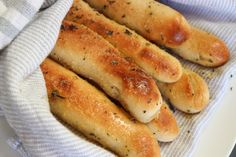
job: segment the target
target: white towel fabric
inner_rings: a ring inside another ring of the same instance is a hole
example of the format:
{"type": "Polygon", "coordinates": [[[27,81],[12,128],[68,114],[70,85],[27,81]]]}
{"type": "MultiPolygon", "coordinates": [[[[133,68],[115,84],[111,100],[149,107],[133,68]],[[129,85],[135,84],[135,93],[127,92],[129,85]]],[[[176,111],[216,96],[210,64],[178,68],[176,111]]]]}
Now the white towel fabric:
{"type": "MultiPolygon", "coordinates": [[[[11,127],[13,128],[21,141],[20,142],[16,142],[17,148],[21,148],[21,142],[23,145],[27,153],[21,153],[23,154],[30,154],[30,156],[55,157],[62,156],[60,157],[95,156],[112,156],[112,154],[98,146],[91,144],[85,140],[76,136],[56,120],[50,112],[47,97],[43,76],[39,67],[39,65],[52,49],[57,37],[61,22],[72,3],[72,0],[57,0],[52,6],[36,16],[31,23],[21,31],[11,44],[0,52],[0,104],[6,118],[11,127]]],[[[18,31],[14,28],[13,22],[10,23],[5,21],[0,21],[0,33],[2,30],[5,36],[10,35],[10,40],[18,31]]],[[[21,0],[22,3],[28,3],[21,6],[23,7],[27,6],[25,12],[30,14],[33,9],[36,2],[35,0],[21,0]]],[[[15,2],[20,3],[20,0],[15,0],[15,2]]],[[[11,6],[6,6],[11,9],[11,6]]],[[[17,8],[13,10],[20,10],[17,8]]]]}
{"type": "MultiPolygon", "coordinates": [[[[43,2],[42,0],[0,0],[1,9],[5,7],[5,11],[0,11],[0,105],[9,124],[15,131],[18,137],[7,141],[10,145],[20,152],[22,156],[44,156],[48,157],[65,156],[73,157],[84,156],[113,156],[111,153],[73,134],[56,120],[50,113],[46,91],[42,74],[38,66],[49,53],[55,43],[61,22],[73,0],[49,0],[44,3],[42,8],[50,7],[40,13],[36,14],[43,2]],[[5,46],[11,42],[10,46],[5,46]],[[33,16],[35,20],[31,20],[33,16]],[[31,22],[26,26],[29,21],[31,22]]],[[[163,2],[178,10],[183,13],[190,23],[195,26],[212,33],[224,40],[230,49],[231,57],[230,61],[222,67],[213,70],[192,64],[186,61],[182,61],[183,65],[193,70],[202,76],[208,83],[211,94],[211,98],[209,106],[201,113],[190,118],[186,118],[181,112],[174,112],[181,127],[181,134],[173,143],[161,143],[161,151],[163,156],[168,157],[187,157],[191,155],[200,135],[202,130],[206,125],[209,118],[213,114],[225,92],[230,75],[236,67],[236,0],[230,0],[163,0],[163,2]]]]}

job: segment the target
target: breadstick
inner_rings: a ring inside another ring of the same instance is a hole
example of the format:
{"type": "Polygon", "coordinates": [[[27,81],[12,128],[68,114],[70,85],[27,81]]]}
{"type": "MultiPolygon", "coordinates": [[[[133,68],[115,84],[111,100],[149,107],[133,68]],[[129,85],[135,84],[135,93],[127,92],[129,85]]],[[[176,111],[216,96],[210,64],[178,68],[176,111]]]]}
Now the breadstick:
{"type": "Polygon", "coordinates": [[[146,40],[141,36],[126,27],[119,24],[107,18],[90,7],[84,2],[80,0],[74,0],[73,6],[67,14],[66,19],[74,22],[82,24],[88,27],[103,37],[108,41],[128,58],[132,59],[135,63],[156,79],[162,82],[169,82],[167,83],[175,82],[181,77],[182,73],[182,69],[181,65],[177,59],[173,57],[163,50],[151,43],[146,40]]]}
{"type": "Polygon", "coordinates": [[[157,83],[160,90],[163,95],[178,109],[184,112],[189,113],[195,113],[199,112],[205,108],[208,103],[209,99],[209,92],[208,87],[205,81],[197,74],[192,71],[185,69],[181,78],[177,82],[173,83],[163,83],[159,82],[157,83]]]}
{"type": "Polygon", "coordinates": [[[84,134],[88,138],[96,141],[121,156],[140,157],[160,157],[160,149],[156,140],[148,128],[144,125],[138,122],[133,122],[128,115],[114,104],[103,94],[95,88],[72,72],[68,70],[51,60],[46,59],[41,66],[45,79],[51,111],[59,118],[84,134]]]}
{"type": "Polygon", "coordinates": [[[52,58],[65,65],[77,73],[96,82],[108,95],[121,102],[125,109],[129,111],[137,120],[146,123],[152,120],[157,114],[162,103],[161,95],[155,82],[152,78],[143,72],[137,65],[127,61],[125,58],[121,57],[119,51],[116,49],[104,39],[94,32],[84,26],[69,22],[64,22],[56,45],[51,54],[52,58]]]}
{"type": "Polygon", "coordinates": [[[103,13],[110,18],[122,24],[124,24],[137,32],[146,38],[161,45],[166,45],[164,46],[170,47],[180,45],[190,37],[190,27],[183,16],[179,13],[173,9],[154,0],[84,0],[87,2],[93,7],[99,11],[103,13]]]}
{"type": "Polygon", "coordinates": [[[85,0],[92,6],[112,19],[131,28],[149,40],[159,45],[167,47],[173,49],[173,51],[183,57],[183,58],[207,67],[216,67],[222,65],[228,61],[229,57],[229,52],[224,42],[219,39],[215,36],[190,26],[186,21],[182,15],[170,8],[160,3],[153,0],[85,0]]]}
{"type": "Polygon", "coordinates": [[[216,67],[222,65],[228,61],[229,57],[229,53],[228,49],[223,41],[222,41],[215,36],[203,31],[196,28],[192,27],[192,34],[190,38],[185,42],[181,45],[180,45],[175,48],[173,48],[174,52],[175,52],[183,58],[198,64],[209,67],[216,67]]]}
{"type": "Polygon", "coordinates": [[[174,115],[165,102],[164,101],[161,107],[159,115],[155,119],[148,123],[147,124],[147,125],[153,133],[155,137],[156,137],[158,141],[165,142],[170,142],[172,141],[178,136],[179,132],[179,127],[176,120],[174,115]]]}
{"type": "MultiPolygon", "coordinates": [[[[133,58],[137,58],[139,54],[135,53],[135,47],[126,45],[133,45],[133,41],[136,41],[134,45],[142,45],[142,43],[146,39],[140,40],[129,40],[131,37],[127,38],[118,39],[123,36],[119,34],[123,34],[121,30],[123,26],[121,26],[114,28],[115,23],[110,21],[112,20],[105,19],[102,15],[97,13],[93,11],[84,3],[76,0],[66,18],[74,21],[82,23],[94,30],[103,36],[107,40],[111,42],[119,51],[124,52],[124,50],[131,52],[133,52],[133,58]],[[110,34],[106,35],[106,32],[112,31],[112,37],[110,34]]],[[[171,97],[173,105],[179,105],[183,104],[184,108],[178,108],[183,111],[192,113],[198,112],[204,108],[207,104],[209,100],[209,93],[208,88],[205,82],[201,77],[194,73],[187,70],[185,73],[185,77],[182,77],[182,80],[179,80],[173,84],[168,85],[167,83],[162,86],[163,90],[162,94],[168,98],[171,97]],[[202,88],[198,87],[194,87],[193,90],[199,90],[198,95],[203,98],[196,102],[200,108],[190,109],[189,110],[189,106],[195,106],[195,100],[197,95],[195,96],[188,95],[185,90],[180,88],[186,87],[185,88],[192,86],[190,85],[196,82],[200,82],[198,83],[203,84],[202,88]],[[166,86],[169,86],[168,90],[172,90],[177,92],[170,96],[169,94],[165,92],[166,86]],[[187,102],[179,102],[172,98],[174,96],[178,97],[178,99],[187,102]],[[195,81],[189,79],[194,77],[195,81]],[[181,89],[174,89],[177,86],[181,89]],[[186,78],[187,82],[183,79],[186,78]]],[[[137,37],[133,31],[133,38],[137,37]]],[[[141,67],[146,70],[147,68],[141,67]]]]}

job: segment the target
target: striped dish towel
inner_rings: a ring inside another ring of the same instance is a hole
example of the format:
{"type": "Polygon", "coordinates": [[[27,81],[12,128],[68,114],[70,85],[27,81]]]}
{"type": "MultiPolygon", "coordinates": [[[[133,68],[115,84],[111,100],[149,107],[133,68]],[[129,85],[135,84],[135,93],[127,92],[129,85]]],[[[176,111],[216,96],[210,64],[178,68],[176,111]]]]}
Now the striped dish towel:
{"type": "MultiPolygon", "coordinates": [[[[46,91],[42,74],[38,66],[42,62],[52,49],[58,35],[60,24],[71,4],[73,0],[52,0],[44,2],[41,0],[0,0],[0,106],[8,122],[15,131],[17,136],[7,142],[23,156],[39,156],[52,157],[63,156],[75,157],[96,156],[100,157],[107,156],[114,156],[113,154],[75,135],[58,122],[50,113],[46,91]],[[37,13],[40,7],[45,9],[39,13],[37,13]]],[[[230,61],[222,67],[212,70],[192,64],[186,61],[181,60],[184,66],[189,68],[201,75],[208,82],[211,93],[211,98],[209,106],[202,112],[190,119],[185,117],[181,112],[176,111],[175,114],[181,127],[181,134],[173,143],[161,143],[161,152],[164,157],[189,157],[193,151],[202,130],[215,110],[220,104],[219,102],[224,95],[230,75],[236,68],[236,0],[209,0],[205,1],[201,0],[164,0],[162,2],[182,12],[191,24],[204,30],[212,33],[218,36],[224,40],[230,49],[231,57],[230,61]]]]}
{"type": "Polygon", "coordinates": [[[52,5],[41,12],[36,14],[43,2],[40,0],[10,0],[4,1],[0,0],[1,4],[4,4],[7,9],[1,14],[0,27],[1,50],[0,55],[0,105],[9,124],[15,131],[20,140],[15,138],[8,141],[10,145],[24,156],[57,157],[99,156],[113,156],[111,153],[77,136],[71,132],[55,119],[50,112],[44,80],[39,65],[46,57],[52,49],[56,41],[61,23],[66,13],[72,4],[72,0],[57,0],[53,5],[50,0],[42,5],[46,8],[48,3],[52,5]],[[10,41],[11,44],[5,47],[10,41]],[[18,18],[12,19],[17,16],[18,18]],[[34,16],[33,20],[30,19],[34,16]],[[22,28],[21,32],[18,31],[22,28]]]}

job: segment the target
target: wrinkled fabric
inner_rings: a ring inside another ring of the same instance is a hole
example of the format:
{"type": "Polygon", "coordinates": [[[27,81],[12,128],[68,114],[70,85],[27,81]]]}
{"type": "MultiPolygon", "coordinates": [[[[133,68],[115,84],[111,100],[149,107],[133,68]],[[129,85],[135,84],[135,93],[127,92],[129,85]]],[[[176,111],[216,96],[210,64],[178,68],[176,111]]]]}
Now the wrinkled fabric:
{"type": "MultiPolygon", "coordinates": [[[[8,143],[24,156],[45,156],[49,157],[60,156],[100,156],[113,156],[111,153],[75,135],[67,129],[53,117],[49,110],[47,95],[42,73],[39,68],[40,64],[50,52],[54,45],[59,32],[60,24],[71,4],[73,0],[51,0],[46,2],[33,0],[27,0],[27,3],[35,3],[24,7],[21,4],[26,0],[0,0],[0,5],[3,4],[0,8],[6,8],[0,11],[0,50],[0,89],[0,106],[10,126],[15,130],[17,137],[9,139],[8,143]],[[41,13],[37,13],[40,7],[44,9],[41,13]],[[27,9],[28,6],[34,6],[32,9],[27,9]],[[20,6],[20,9],[13,8],[20,6]]],[[[192,154],[204,127],[206,127],[209,118],[213,115],[216,108],[221,105],[220,101],[224,95],[231,73],[236,70],[236,1],[232,0],[227,0],[223,1],[217,0],[210,0],[206,1],[200,0],[162,0],[162,2],[181,12],[187,19],[191,25],[212,33],[224,40],[229,48],[231,56],[229,62],[223,66],[215,69],[205,68],[180,59],[184,67],[189,68],[201,75],[208,83],[210,91],[210,102],[207,108],[202,112],[190,118],[186,118],[183,113],[176,111],[175,114],[181,130],[179,137],[174,142],[168,143],[161,143],[161,152],[164,157],[188,157],[192,154]]]]}

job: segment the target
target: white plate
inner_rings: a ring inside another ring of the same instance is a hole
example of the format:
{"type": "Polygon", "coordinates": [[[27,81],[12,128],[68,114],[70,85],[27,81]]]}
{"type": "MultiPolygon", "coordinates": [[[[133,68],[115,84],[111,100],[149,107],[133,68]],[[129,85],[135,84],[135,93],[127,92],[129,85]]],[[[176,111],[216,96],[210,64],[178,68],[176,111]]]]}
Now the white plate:
{"type": "Polygon", "coordinates": [[[195,149],[193,157],[228,157],[232,151],[234,146],[236,143],[236,71],[231,80],[230,80],[228,88],[222,101],[221,102],[220,106],[218,107],[213,115],[205,127],[205,129],[203,129],[202,134],[200,137],[199,142],[195,149]]]}
{"type": "MultiPolygon", "coordinates": [[[[236,141],[236,73],[235,76],[231,79],[229,84],[228,89],[220,105],[216,110],[214,114],[207,125],[203,131],[202,135],[199,140],[199,144],[195,148],[194,152],[193,157],[228,157],[231,152],[236,141]],[[232,87],[232,90],[229,89],[232,87]]],[[[6,144],[6,140],[14,136],[14,132],[13,131],[6,122],[4,118],[0,116],[0,157],[19,157],[19,155],[14,151],[6,144]]]]}

